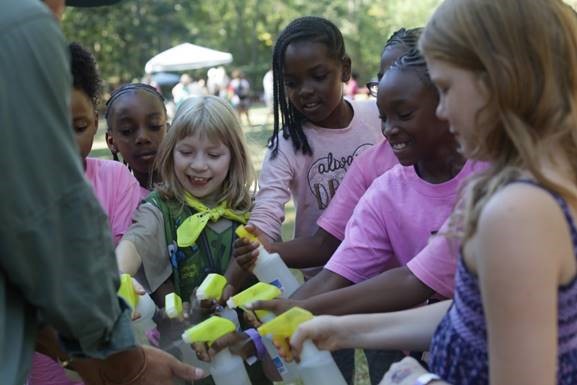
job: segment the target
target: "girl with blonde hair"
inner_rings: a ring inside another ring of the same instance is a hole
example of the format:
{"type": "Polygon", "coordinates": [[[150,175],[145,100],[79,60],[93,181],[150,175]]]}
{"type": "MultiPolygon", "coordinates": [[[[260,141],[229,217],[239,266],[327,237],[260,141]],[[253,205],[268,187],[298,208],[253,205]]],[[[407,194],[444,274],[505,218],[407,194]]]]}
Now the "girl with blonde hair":
{"type": "MultiPolygon", "coordinates": [[[[133,275],[153,294],[166,282],[171,283],[161,291],[173,290],[185,300],[189,299],[195,289],[209,273],[225,274],[233,286],[235,281],[232,276],[236,263],[231,259],[232,245],[235,239],[234,229],[247,221],[251,204],[251,187],[254,182],[254,171],[238,119],[229,104],[217,97],[208,96],[186,100],[179,106],[172,124],[160,146],[155,165],[163,181],[145,200],[136,211],[133,224],[124,236],[116,250],[120,271],[133,275]]],[[[163,307],[164,292],[153,296],[159,306],[163,307]]]]}
{"type": "Polygon", "coordinates": [[[437,10],[422,34],[420,46],[427,60],[431,77],[441,94],[437,115],[448,120],[465,156],[490,162],[493,166],[469,183],[453,216],[453,234],[458,234],[461,242],[454,300],[407,311],[385,314],[339,317],[320,317],[302,326],[292,339],[297,355],[304,339],[310,338],[323,348],[332,349],[355,346],[375,348],[430,349],[429,374],[412,358],[406,358],[387,372],[382,384],[410,385],[417,384],[501,385],[508,384],[568,385],[577,383],[577,231],[574,218],[577,210],[577,44],[577,19],[573,10],[560,0],[447,0],[437,10]]]}

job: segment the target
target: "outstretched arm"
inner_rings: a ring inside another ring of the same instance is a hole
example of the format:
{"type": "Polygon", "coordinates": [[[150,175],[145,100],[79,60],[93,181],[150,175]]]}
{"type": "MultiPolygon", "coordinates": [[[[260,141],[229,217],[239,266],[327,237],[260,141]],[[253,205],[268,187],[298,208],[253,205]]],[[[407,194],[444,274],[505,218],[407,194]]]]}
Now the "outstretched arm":
{"type": "Polygon", "coordinates": [[[341,241],[320,227],[313,236],[307,237],[297,238],[293,240],[285,242],[271,244],[269,248],[271,252],[275,252],[279,254],[287,266],[291,268],[306,268],[311,267],[324,266],[341,243],[341,241]]]}
{"type": "Polygon", "coordinates": [[[142,263],[142,259],[135,246],[133,242],[128,240],[121,240],[116,249],[116,255],[118,266],[119,271],[133,276],[136,274],[142,263]]]}
{"type": "Polygon", "coordinates": [[[407,267],[403,266],[385,272],[366,281],[336,290],[303,299],[301,306],[316,314],[327,314],[338,315],[383,312],[388,312],[406,309],[422,304],[433,295],[434,291],[415,277],[407,267]]]}
{"type": "Polygon", "coordinates": [[[437,326],[451,305],[451,301],[444,301],[431,305],[399,312],[375,314],[361,314],[338,317],[334,316],[319,316],[301,325],[291,339],[291,344],[296,355],[300,355],[304,340],[311,339],[320,349],[334,350],[346,348],[364,348],[390,350],[405,350],[426,351],[429,347],[430,341],[437,326]]]}

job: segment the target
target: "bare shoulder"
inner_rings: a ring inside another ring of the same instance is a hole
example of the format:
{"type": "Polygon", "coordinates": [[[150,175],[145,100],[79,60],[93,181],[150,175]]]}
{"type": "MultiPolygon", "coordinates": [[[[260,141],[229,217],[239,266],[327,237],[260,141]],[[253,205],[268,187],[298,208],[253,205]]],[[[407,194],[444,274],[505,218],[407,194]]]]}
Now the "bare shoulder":
{"type": "Polygon", "coordinates": [[[511,270],[526,270],[531,266],[535,273],[546,270],[563,281],[575,270],[575,260],[569,227],[561,207],[552,194],[542,188],[526,183],[512,183],[493,195],[482,210],[474,239],[477,263],[492,270],[498,268],[504,271],[511,270]]]}
{"type": "Polygon", "coordinates": [[[544,189],[528,183],[511,183],[500,190],[491,197],[483,208],[479,220],[479,230],[488,229],[504,230],[512,226],[517,229],[522,228],[526,225],[545,226],[550,226],[553,224],[566,225],[566,223],[561,207],[552,194],[544,189]]]}

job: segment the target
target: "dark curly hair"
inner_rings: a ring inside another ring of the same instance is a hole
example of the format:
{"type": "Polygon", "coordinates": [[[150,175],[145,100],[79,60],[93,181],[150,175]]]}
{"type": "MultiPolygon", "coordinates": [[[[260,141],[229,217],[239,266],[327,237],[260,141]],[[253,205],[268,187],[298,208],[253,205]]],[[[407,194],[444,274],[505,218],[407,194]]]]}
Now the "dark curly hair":
{"type": "Polygon", "coordinates": [[[101,81],[95,59],[91,52],[75,42],[69,44],[69,48],[71,57],[71,69],[73,80],[73,87],[82,91],[91,99],[95,107],[98,104],[101,92],[101,81]]]}

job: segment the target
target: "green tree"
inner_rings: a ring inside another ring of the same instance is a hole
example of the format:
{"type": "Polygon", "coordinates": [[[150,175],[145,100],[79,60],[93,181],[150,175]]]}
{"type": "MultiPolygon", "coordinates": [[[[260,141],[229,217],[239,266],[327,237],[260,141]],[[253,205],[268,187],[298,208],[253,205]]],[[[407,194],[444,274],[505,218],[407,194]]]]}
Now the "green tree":
{"type": "Polygon", "coordinates": [[[326,17],[339,26],[345,38],[348,51],[353,60],[353,69],[360,74],[360,81],[367,81],[375,74],[383,45],[390,34],[401,26],[410,27],[423,25],[440,0],[373,0],[285,0],[125,0],[120,5],[88,10],[74,7],[66,11],[63,21],[63,29],[69,40],[77,41],[93,51],[97,59],[104,79],[111,84],[142,78],[145,62],[156,54],[177,44],[188,42],[232,53],[235,61],[231,66],[242,68],[252,81],[255,88],[259,88],[262,76],[270,66],[272,49],[275,38],[281,29],[293,19],[303,15],[316,15],[326,17]]]}

